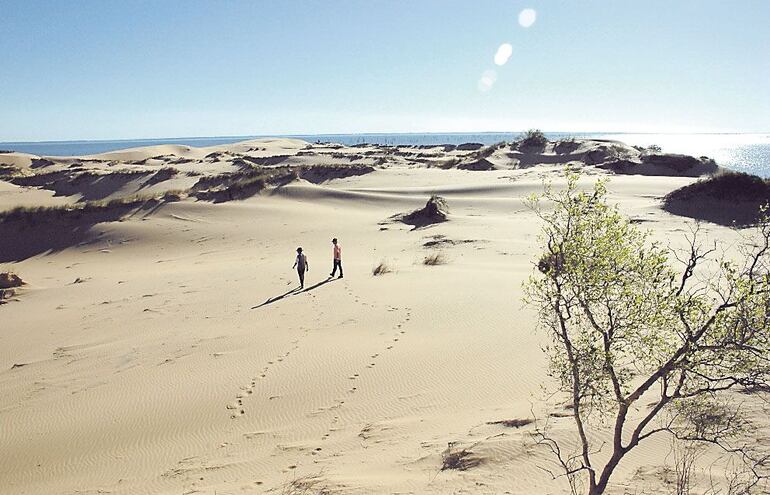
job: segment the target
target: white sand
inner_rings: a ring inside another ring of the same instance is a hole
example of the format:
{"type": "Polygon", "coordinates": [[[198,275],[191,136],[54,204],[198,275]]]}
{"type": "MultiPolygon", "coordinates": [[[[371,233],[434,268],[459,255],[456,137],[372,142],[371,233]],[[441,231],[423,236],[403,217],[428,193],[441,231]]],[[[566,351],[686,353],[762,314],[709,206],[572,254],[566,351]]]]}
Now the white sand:
{"type": "MultiPolygon", "coordinates": [[[[521,200],[540,189],[542,174],[560,180],[558,167],[479,172],[393,167],[362,176],[337,180],[321,186],[300,182],[244,200],[218,204],[189,200],[166,205],[153,214],[97,226],[102,240],[7,265],[29,282],[16,301],[0,307],[0,486],[2,494],[103,493],[283,493],[285,483],[312,475],[329,493],[565,493],[565,480],[553,480],[540,467],[551,467],[549,454],[533,445],[527,430],[486,424],[491,421],[531,417],[531,407],[542,399],[541,385],[548,383],[543,352],[544,333],[536,331],[533,312],[521,303],[521,283],[533,273],[539,223],[521,200]],[[432,192],[448,198],[452,220],[416,232],[401,224],[379,225],[390,216],[422,205],[432,192]],[[441,454],[450,441],[471,449],[484,461],[466,472],[441,471],[441,454]],[[262,304],[297,287],[292,265],[295,247],[303,246],[311,264],[305,291],[262,304]],[[449,263],[436,267],[422,266],[423,257],[434,251],[421,246],[435,235],[466,242],[441,248],[449,263]],[[331,266],[331,238],[337,236],[342,244],[345,279],[325,282],[331,266]],[[371,269],[384,259],[394,272],[373,278],[371,269]]],[[[628,215],[645,221],[659,239],[679,243],[689,221],[662,212],[658,198],[693,178],[615,176],[610,185],[612,197],[628,215]]],[[[666,446],[652,442],[622,466],[614,492],[655,482],[666,446]]],[[[107,159],[136,160],[162,153],[156,149],[112,153],[107,159]]],[[[706,225],[706,234],[730,237],[729,229],[706,225]]],[[[570,433],[570,419],[555,420],[557,431],[570,433]]],[[[302,147],[294,143],[280,144],[291,155],[302,147]]]]}

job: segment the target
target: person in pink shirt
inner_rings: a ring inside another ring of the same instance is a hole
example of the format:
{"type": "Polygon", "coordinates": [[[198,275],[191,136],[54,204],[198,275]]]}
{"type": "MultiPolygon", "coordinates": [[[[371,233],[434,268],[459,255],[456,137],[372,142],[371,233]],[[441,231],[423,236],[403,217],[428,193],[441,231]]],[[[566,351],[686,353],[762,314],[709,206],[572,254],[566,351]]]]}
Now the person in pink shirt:
{"type": "Polygon", "coordinates": [[[341,260],[341,248],[338,242],[337,238],[332,239],[333,249],[333,271],[330,273],[330,277],[334,277],[338,267],[340,272],[338,278],[343,278],[343,272],[341,260]]]}

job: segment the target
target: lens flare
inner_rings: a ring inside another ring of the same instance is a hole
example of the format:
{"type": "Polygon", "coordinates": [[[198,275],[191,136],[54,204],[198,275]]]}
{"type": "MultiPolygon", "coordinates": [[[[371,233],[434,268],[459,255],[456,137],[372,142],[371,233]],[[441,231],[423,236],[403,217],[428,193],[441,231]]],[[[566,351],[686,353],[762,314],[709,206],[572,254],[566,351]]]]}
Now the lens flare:
{"type": "Polygon", "coordinates": [[[494,57],[494,63],[499,66],[504,65],[508,61],[512,54],[513,49],[511,44],[505,43],[500,45],[494,57]]]}
{"type": "Polygon", "coordinates": [[[478,82],[478,87],[479,91],[483,92],[487,92],[492,88],[496,81],[497,77],[497,73],[493,70],[485,70],[482,75],[478,82]]]}
{"type": "Polygon", "coordinates": [[[527,28],[531,26],[535,23],[537,15],[536,10],[529,8],[527,8],[522,10],[519,14],[518,21],[521,27],[527,28]]]}

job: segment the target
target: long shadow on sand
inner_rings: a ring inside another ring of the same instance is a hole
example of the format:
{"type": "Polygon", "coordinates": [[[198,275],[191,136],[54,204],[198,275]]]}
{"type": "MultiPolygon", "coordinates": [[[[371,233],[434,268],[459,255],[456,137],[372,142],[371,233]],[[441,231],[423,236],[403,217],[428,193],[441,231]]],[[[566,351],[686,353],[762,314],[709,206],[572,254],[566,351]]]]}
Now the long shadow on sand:
{"type": "Polygon", "coordinates": [[[257,309],[267,305],[271,304],[287,297],[294,294],[298,294],[308,292],[315,289],[332,282],[335,278],[330,277],[309,287],[302,289],[296,287],[282,294],[268,299],[262,303],[258,305],[252,307],[249,309],[257,309]]]}

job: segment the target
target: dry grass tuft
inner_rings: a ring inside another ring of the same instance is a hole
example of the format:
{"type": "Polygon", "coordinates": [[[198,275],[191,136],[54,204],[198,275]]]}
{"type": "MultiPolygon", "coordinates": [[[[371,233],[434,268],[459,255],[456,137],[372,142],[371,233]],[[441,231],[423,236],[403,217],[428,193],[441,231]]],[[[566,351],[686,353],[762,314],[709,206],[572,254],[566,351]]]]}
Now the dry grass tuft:
{"type": "Polygon", "coordinates": [[[456,449],[454,443],[450,442],[447,448],[442,454],[442,471],[447,470],[456,470],[463,471],[480,465],[482,460],[471,451],[466,449],[456,449]]]}
{"type": "Polygon", "coordinates": [[[429,266],[433,266],[440,265],[448,263],[447,262],[446,258],[442,252],[438,252],[429,255],[425,257],[423,261],[423,265],[429,266]]]}
{"type": "Polygon", "coordinates": [[[523,419],[517,419],[503,420],[487,422],[487,424],[492,425],[501,425],[506,427],[519,428],[530,424],[534,422],[534,420],[527,418],[523,419]]]}
{"type": "Polygon", "coordinates": [[[283,485],[279,493],[282,495],[330,495],[333,493],[324,479],[319,473],[314,475],[309,475],[297,478],[283,485]]]}
{"type": "Polygon", "coordinates": [[[377,265],[373,268],[372,273],[373,276],[377,276],[392,272],[391,268],[389,267],[387,263],[383,260],[377,265]]]}

